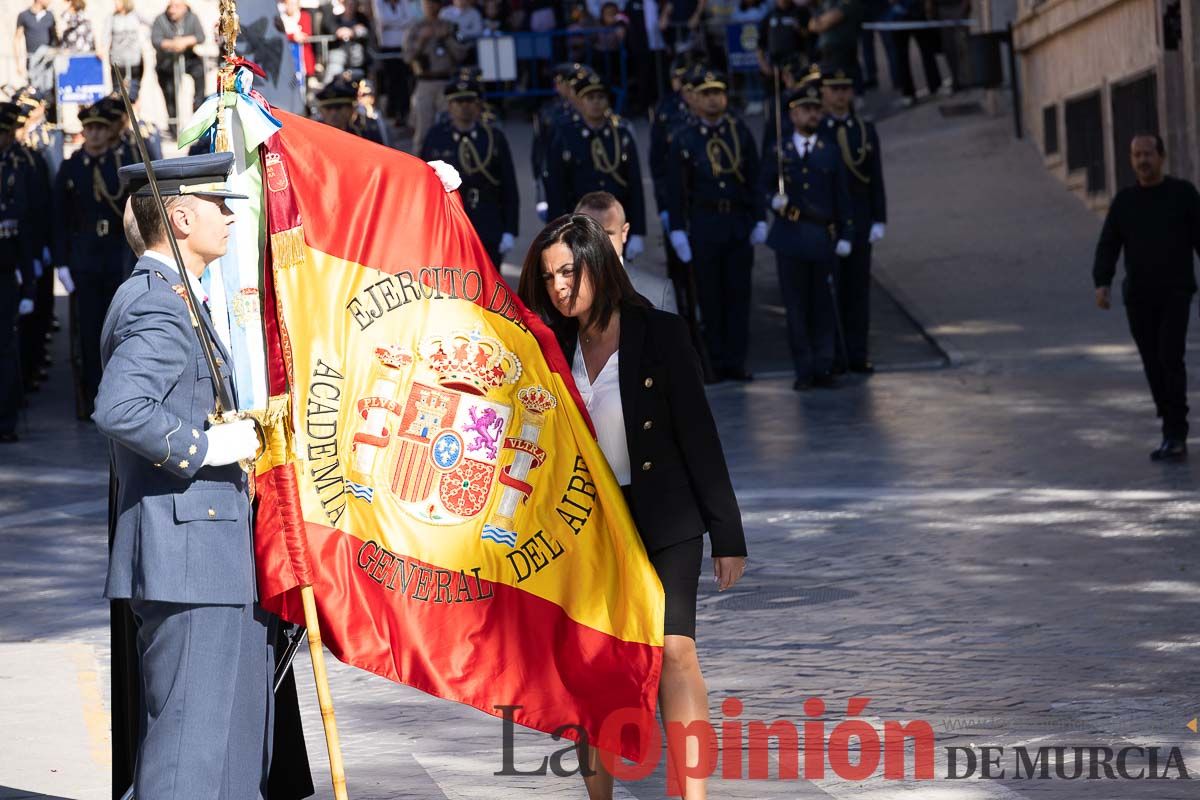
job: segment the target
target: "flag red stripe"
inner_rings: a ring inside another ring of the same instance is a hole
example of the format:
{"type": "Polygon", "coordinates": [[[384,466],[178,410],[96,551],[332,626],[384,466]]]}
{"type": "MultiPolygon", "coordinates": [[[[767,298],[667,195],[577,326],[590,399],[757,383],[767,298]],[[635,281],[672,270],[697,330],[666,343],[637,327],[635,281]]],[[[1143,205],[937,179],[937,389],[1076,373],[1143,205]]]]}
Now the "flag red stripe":
{"type": "MultiPolygon", "coordinates": [[[[308,548],[321,568],[313,573],[323,642],[342,662],[500,717],[496,706],[522,706],[513,713],[516,723],[549,733],[566,724],[578,724],[590,731],[601,731],[605,715],[618,708],[640,716],[642,725],[653,726],[660,662],[653,646],[622,640],[571,620],[558,605],[520,589],[467,576],[466,584],[474,596],[485,596],[482,602],[435,602],[412,599],[420,586],[415,573],[402,595],[401,578],[392,564],[373,580],[359,562],[363,540],[328,527],[307,522],[308,548]],[[397,642],[421,642],[421,647],[396,647],[397,642]],[[498,625],[508,631],[502,637],[493,633],[498,625]]],[[[299,594],[287,574],[272,571],[278,549],[260,545],[258,567],[261,604],[289,621],[304,624],[299,594]]],[[[595,742],[600,748],[636,759],[641,757],[635,736],[625,735],[595,742]]],[[[436,590],[427,580],[424,593],[432,599],[436,590]]],[[[409,566],[437,569],[432,565],[407,560],[409,566]]],[[[574,732],[565,731],[566,738],[576,739],[574,732]]]]}

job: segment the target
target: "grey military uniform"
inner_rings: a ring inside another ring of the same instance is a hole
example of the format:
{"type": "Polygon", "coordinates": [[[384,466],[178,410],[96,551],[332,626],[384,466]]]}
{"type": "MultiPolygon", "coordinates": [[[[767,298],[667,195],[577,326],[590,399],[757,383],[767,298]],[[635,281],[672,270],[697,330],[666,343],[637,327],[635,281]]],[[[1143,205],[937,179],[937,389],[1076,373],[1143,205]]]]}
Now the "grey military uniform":
{"type": "MultiPolygon", "coordinates": [[[[105,593],[108,598],[128,598],[138,622],[138,652],[142,670],[143,717],[135,787],[137,798],[224,798],[240,800],[262,796],[269,762],[272,705],[270,687],[273,659],[269,645],[270,617],[256,605],[250,506],[245,475],[238,466],[202,467],[207,450],[206,418],[214,406],[212,381],[180,289],[184,279],[170,266],[147,254],[117,291],[105,320],[100,344],[104,370],[93,419],[111,442],[113,470],[118,483],[116,522],[105,593]]],[[[224,380],[231,385],[229,355],[219,343],[205,309],[200,310],[202,329],[215,345],[224,380]]]]}

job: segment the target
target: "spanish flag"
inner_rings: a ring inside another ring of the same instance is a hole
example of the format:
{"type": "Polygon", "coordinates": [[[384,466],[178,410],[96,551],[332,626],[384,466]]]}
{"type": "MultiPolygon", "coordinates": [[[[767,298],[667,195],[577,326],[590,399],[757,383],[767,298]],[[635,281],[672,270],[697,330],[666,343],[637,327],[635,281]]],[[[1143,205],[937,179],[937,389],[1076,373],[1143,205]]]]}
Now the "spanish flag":
{"type": "Polygon", "coordinates": [[[637,761],[644,755],[633,725],[653,726],[663,638],[663,592],[597,442],[554,336],[520,301],[495,272],[456,194],[447,194],[432,169],[420,160],[291,114],[277,113],[284,125],[262,148],[269,264],[265,276],[270,383],[275,409],[268,452],[258,463],[257,567],[262,604],[288,620],[303,624],[298,586],[313,585],[325,644],[343,662],[498,716],[510,705],[519,724],[577,739],[576,724],[594,745],[637,761]],[[604,722],[620,710],[625,730],[604,722]]]}

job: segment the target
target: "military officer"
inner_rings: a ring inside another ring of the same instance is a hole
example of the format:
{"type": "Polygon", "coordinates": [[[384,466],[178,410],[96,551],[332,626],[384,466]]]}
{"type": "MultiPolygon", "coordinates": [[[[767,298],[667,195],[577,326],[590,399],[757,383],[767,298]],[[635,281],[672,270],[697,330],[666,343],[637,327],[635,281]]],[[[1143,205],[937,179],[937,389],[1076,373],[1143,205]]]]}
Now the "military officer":
{"type": "MultiPolygon", "coordinates": [[[[123,161],[128,164],[140,160],[140,156],[131,124],[123,102],[118,95],[112,94],[100,101],[104,104],[105,115],[116,119],[112,126],[113,146],[121,148],[123,152],[123,161]]],[[[160,128],[139,118],[139,130],[151,159],[157,160],[162,158],[162,134],[160,128]]],[[[130,100],[136,102],[136,92],[130,100]]]]}
{"type": "Polygon", "coordinates": [[[420,157],[424,160],[442,160],[455,167],[462,179],[460,191],[467,214],[496,267],[500,267],[502,257],[512,249],[518,229],[519,195],[510,147],[502,131],[482,120],[481,86],[473,80],[457,80],[447,84],[445,92],[450,120],[433,126],[422,142],[420,157]]]}
{"type": "Polygon", "coordinates": [[[886,200],[878,135],[874,124],[859,118],[854,109],[854,79],[842,68],[827,64],[822,70],[822,90],[826,115],[822,125],[834,141],[846,167],[854,227],[853,248],[849,256],[839,259],[837,282],[840,317],[843,326],[845,350],[837,360],[846,362],[842,366],[855,373],[868,374],[874,371],[868,351],[870,278],[872,246],[884,237],[886,218],[886,200]]]}
{"type": "Polygon", "coordinates": [[[623,257],[631,261],[643,252],[646,229],[644,193],[637,145],[631,125],[611,111],[607,87],[596,73],[589,71],[575,81],[574,92],[580,109],[579,118],[558,127],[543,170],[550,219],[570,212],[582,196],[592,191],[609,191],[622,204],[631,227],[623,257]]]}
{"type": "Polygon", "coordinates": [[[795,132],[782,145],[782,187],[775,157],[765,160],[760,185],[764,196],[770,196],[775,218],[766,243],[775,251],[782,298],[786,307],[788,335],[796,376],[793,388],[798,391],[814,386],[833,387],[833,366],[838,335],[834,280],[837,258],[851,255],[854,236],[851,205],[845,167],[835,141],[821,133],[822,105],[821,91],[817,81],[806,81],[788,97],[787,107],[795,132]]]}
{"type": "Polygon", "coordinates": [[[204,336],[213,349],[220,379],[235,398],[228,356],[209,318],[199,280],[207,265],[225,253],[233,217],[224,200],[235,196],[224,189],[234,158],[229,153],[161,160],[154,165],[169,217],[165,228],[141,163],[121,170],[133,198],[133,215],[147,247],[130,278],[119,286],[99,337],[105,368],[93,415],[98,428],[109,439],[116,491],[114,539],[110,551],[105,597],[128,600],[138,625],[137,652],[142,688],[142,722],[133,791],[137,798],[194,797],[265,798],[272,720],[270,617],[256,603],[248,481],[238,462],[253,459],[258,443],[250,420],[208,425],[207,418],[214,408],[214,382],[200,344],[204,336]],[[168,236],[177,241],[183,270],[169,254],[168,236]],[[184,301],[185,280],[196,294],[195,308],[184,301]]]}
{"type": "Polygon", "coordinates": [[[747,364],[753,246],[766,240],[765,204],[755,185],[759,169],[758,147],[744,122],[728,114],[727,82],[724,74],[709,67],[693,86],[697,117],[672,135],[667,159],[666,192],[671,230],[669,240],[682,262],[690,263],[695,273],[706,348],[716,379],[751,380],[747,364]]]}
{"type": "Polygon", "coordinates": [[[23,396],[21,366],[18,341],[18,318],[32,313],[34,306],[34,294],[32,238],[25,231],[33,227],[32,208],[30,200],[36,175],[27,154],[16,140],[15,132],[20,123],[21,109],[14,103],[0,103],[0,443],[17,442],[17,420],[23,396]]]}
{"type": "Polygon", "coordinates": [[[367,126],[359,117],[355,108],[358,98],[358,93],[354,85],[344,79],[335,79],[317,93],[317,105],[320,121],[339,129],[382,145],[382,139],[377,126],[367,126]]]}
{"type": "Polygon", "coordinates": [[[51,162],[56,170],[62,161],[62,134],[46,121],[43,104],[31,88],[18,94],[15,100],[20,109],[21,118],[17,138],[22,147],[17,152],[24,156],[33,174],[28,201],[31,213],[23,232],[32,257],[28,278],[34,282],[34,310],[20,318],[19,328],[22,379],[27,392],[36,391],[47,374],[47,339],[53,322],[54,278],[49,249],[53,215],[51,199],[52,185],[51,162]]]}
{"type": "MultiPolygon", "coordinates": [[[[664,236],[668,236],[670,231],[667,196],[666,167],[671,134],[691,119],[691,110],[684,96],[684,84],[691,65],[684,57],[680,55],[672,65],[670,76],[671,92],[661,98],[651,116],[650,139],[648,163],[652,178],[657,209],[664,236]]],[[[668,276],[675,288],[677,305],[691,322],[694,317],[694,300],[689,303],[686,269],[672,248],[666,247],[668,276]]]]}
{"type": "Polygon", "coordinates": [[[555,95],[540,108],[533,119],[533,134],[530,159],[537,195],[535,207],[540,219],[544,222],[548,219],[548,205],[545,194],[544,177],[548,151],[560,126],[578,117],[579,112],[574,93],[574,81],[592,70],[579,62],[569,62],[555,66],[553,76],[555,95]]]}
{"type": "Polygon", "coordinates": [[[101,374],[99,340],[104,316],[118,286],[128,276],[133,260],[124,238],[122,221],[125,198],[117,172],[128,156],[121,147],[112,148],[112,129],[117,120],[103,102],[80,110],[84,141],[82,147],[65,162],[55,179],[53,201],[56,222],[52,243],[52,255],[72,293],[72,336],[78,349],[77,416],[82,420],[90,417],[101,374]]]}

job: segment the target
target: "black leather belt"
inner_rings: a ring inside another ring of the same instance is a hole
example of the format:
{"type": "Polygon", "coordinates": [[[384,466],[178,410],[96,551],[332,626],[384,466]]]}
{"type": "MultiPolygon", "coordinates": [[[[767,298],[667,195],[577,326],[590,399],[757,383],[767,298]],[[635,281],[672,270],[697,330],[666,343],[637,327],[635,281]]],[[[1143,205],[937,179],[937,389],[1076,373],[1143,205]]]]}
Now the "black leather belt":
{"type": "Polygon", "coordinates": [[[810,214],[798,207],[789,205],[784,210],[782,216],[786,219],[791,222],[805,221],[822,226],[827,226],[831,224],[833,220],[810,214]]]}
{"type": "Polygon", "coordinates": [[[708,200],[702,199],[697,201],[695,205],[697,209],[719,214],[749,213],[750,207],[743,202],[726,198],[715,200],[708,200]]]}

